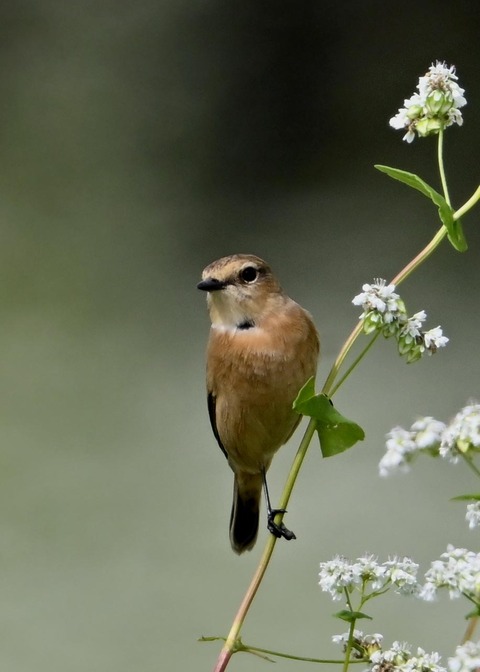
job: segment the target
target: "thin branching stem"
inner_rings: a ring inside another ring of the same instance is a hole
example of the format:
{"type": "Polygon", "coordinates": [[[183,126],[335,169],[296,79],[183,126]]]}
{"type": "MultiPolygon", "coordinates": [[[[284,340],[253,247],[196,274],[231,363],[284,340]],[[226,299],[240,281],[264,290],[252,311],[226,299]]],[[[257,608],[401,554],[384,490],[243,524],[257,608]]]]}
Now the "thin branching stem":
{"type": "Polygon", "coordinates": [[[343,672],[347,672],[349,665],[353,646],[353,642],[355,627],[355,620],[352,620],[349,627],[349,632],[348,639],[345,651],[345,655],[343,667],[343,672]]]}
{"type": "Polygon", "coordinates": [[[444,130],[445,129],[441,128],[438,135],[437,156],[438,163],[441,182],[444,195],[446,202],[451,205],[448,189],[445,172],[443,156],[443,148],[444,130]]]}
{"type": "MultiPolygon", "coordinates": [[[[250,652],[258,652],[270,656],[272,656],[299,661],[321,664],[327,664],[344,665],[344,659],[321,659],[309,657],[299,656],[291,654],[286,654],[272,650],[257,647],[245,646],[245,651],[250,652]]],[[[353,663],[361,663],[365,664],[368,661],[359,659],[349,661],[353,663]]]]}
{"type": "Polygon", "coordinates": [[[329,396],[333,396],[338,389],[343,383],[350,374],[364,357],[373,345],[376,340],[381,332],[377,331],[370,340],[351,365],[336,384],[332,388],[330,392],[329,396]]]}
{"type": "Polygon", "coordinates": [[[469,618],[467,626],[461,642],[462,645],[468,641],[472,641],[474,636],[475,630],[478,624],[478,616],[473,616],[469,618]]]}

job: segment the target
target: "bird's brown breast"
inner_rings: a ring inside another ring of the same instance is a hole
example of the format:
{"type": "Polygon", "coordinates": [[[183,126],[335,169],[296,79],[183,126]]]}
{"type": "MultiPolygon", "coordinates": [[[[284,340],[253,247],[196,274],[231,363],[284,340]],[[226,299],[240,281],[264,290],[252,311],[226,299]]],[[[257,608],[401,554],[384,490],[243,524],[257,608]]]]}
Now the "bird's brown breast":
{"type": "Polygon", "coordinates": [[[232,467],[255,473],[268,466],[274,453],[287,441],[299,420],[299,416],[292,410],[292,404],[299,390],[309,377],[315,374],[319,348],[317,333],[309,315],[297,304],[292,301],[282,313],[271,313],[253,328],[230,330],[211,328],[207,358],[207,389],[215,398],[215,419],[218,432],[232,467]]]}

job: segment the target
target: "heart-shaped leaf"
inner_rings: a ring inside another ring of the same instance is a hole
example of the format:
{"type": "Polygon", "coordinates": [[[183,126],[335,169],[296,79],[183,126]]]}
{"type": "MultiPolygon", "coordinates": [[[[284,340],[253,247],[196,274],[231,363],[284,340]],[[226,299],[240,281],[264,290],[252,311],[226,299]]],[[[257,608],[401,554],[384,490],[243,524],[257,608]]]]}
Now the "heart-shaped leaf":
{"type": "Polygon", "coordinates": [[[343,452],[365,437],[363,429],[356,423],[348,419],[336,410],[329,398],[323,394],[315,394],[314,380],[312,377],[300,391],[294,403],[293,407],[299,414],[314,418],[316,422],[316,428],[323,457],[329,457],[343,452]]]}

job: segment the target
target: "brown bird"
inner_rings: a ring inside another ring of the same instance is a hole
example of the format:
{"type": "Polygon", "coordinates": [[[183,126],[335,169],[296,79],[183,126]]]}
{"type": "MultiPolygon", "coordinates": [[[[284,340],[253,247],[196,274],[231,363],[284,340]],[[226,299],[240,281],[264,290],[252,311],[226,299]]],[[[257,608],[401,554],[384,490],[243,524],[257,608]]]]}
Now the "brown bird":
{"type": "Polygon", "coordinates": [[[207,301],[212,325],[207,350],[207,379],[208,409],[213,432],[234,473],[234,493],[230,524],[230,539],[233,550],[238,553],[252,549],[257,537],[262,483],[265,491],[268,512],[267,527],[276,536],[291,539],[296,536],[282,524],[276,525],[273,518],[280,511],[271,508],[266,481],[266,474],[275,453],[288,440],[300,421],[300,417],[291,407],[303,384],[316,373],[319,345],[318,335],[310,314],[284,293],[268,264],[255,255],[239,254],[219,259],[205,268],[198,288],[208,292],[207,301]]]}

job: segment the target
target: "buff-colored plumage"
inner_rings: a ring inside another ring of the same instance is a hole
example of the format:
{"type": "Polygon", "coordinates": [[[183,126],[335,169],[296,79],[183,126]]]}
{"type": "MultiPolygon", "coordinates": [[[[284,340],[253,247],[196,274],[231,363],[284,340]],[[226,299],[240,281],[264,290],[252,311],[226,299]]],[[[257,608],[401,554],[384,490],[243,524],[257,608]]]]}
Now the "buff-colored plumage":
{"type": "Polygon", "coordinates": [[[266,262],[253,255],[233,255],[214,262],[204,270],[199,288],[207,291],[208,306],[212,323],[207,352],[207,387],[210,417],[214,433],[235,475],[234,498],[230,529],[232,548],[239,553],[253,548],[258,530],[258,515],[263,477],[275,453],[289,438],[301,418],[292,410],[292,404],[300,388],[316,371],[319,348],[318,336],[310,315],[284,293],[266,262]]]}

